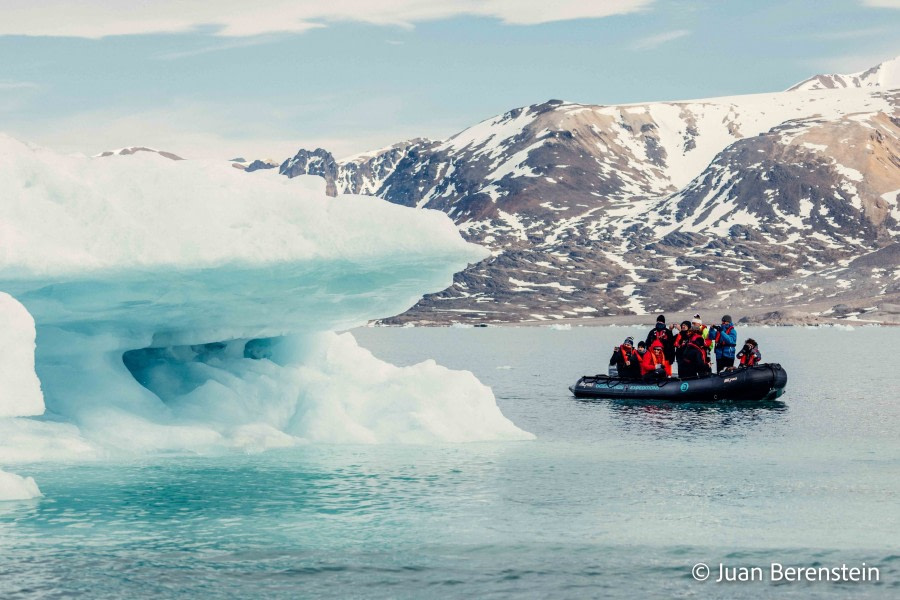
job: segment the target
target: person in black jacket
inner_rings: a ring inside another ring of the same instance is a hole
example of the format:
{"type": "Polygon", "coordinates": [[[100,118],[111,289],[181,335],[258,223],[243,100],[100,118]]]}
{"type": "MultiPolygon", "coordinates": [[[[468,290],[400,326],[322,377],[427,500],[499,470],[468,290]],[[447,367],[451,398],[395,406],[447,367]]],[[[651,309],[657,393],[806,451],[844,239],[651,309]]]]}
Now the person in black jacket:
{"type": "Polygon", "coordinates": [[[674,346],[675,344],[675,353],[676,363],[678,366],[678,373],[680,377],[683,370],[682,365],[684,350],[692,335],[690,330],[691,326],[690,321],[683,321],[680,325],[680,331],[675,337],[674,346]]]}
{"type": "Polygon", "coordinates": [[[712,372],[708,363],[707,350],[704,339],[697,329],[693,329],[689,342],[685,345],[682,357],[682,362],[679,366],[679,378],[702,376],[712,372]]]}
{"type": "Polygon", "coordinates": [[[634,341],[632,337],[627,337],[621,346],[615,347],[609,362],[610,366],[616,365],[619,377],[636,379],[641,377],[640,363],[640,359],[633,347],[634,341]]]}
{"type": "Polygon", "coordinates": [[[660,341],[663,346],[664,356],[669,363],[675,362],[675,336],[667,326],[665,315],[659,315],[654,328],[648,333],[645,344],[647,348],[651,348],[653,341],[660,341]]]}
{"type": "Polygon", "coordinates": [[[741,351],[737,355],[740,367],[751,367],[761,363],[761,354],[758,348],[757,342],[752,338],[748,338],[745,343],[741,351]]]}

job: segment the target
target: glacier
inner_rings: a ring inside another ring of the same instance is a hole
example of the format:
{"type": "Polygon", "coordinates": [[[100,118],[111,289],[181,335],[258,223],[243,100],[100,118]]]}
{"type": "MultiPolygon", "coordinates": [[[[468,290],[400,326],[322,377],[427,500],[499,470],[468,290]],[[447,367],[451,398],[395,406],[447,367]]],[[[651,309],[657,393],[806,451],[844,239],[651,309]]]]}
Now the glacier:
{"type": "MultiPolygon", "coordinates": [[[[357,345],[348,329],[406,310],[424,294],[448,287],[454,273],[487,256],[487,250],[464,241],[449,218],[438,211],[410,209],[365,196],[326,197],[324,179],[309,176],[289,179],[262,170],[249,176],[225,163],[169,160],[156,154],[98,158],[65,156],[0,135],[0,320],[5,352],[0,361],[0,468],[13,463],[163,452],[215,452],[224,449],[254,450],[316,442],[359,443],[420,443],[531,439],[501,414],[491,391],[468,372],[450,371],[430,361],[405,368],[385,363],[357,345]]],[[[0,496],[39,496],[35,483],[0,470],[0,496]]]]}

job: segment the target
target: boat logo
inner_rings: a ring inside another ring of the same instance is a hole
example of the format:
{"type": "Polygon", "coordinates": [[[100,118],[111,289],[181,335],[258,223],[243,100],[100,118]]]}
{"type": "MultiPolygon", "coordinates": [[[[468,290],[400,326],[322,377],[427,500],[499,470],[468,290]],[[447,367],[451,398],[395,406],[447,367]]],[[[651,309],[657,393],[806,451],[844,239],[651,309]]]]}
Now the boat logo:
{"type": "Polygon", "coordinates": [[[732,377],[724,380],[724,383],[729,383],[737,380],[737,377],[732,377]]]}
{"type": "Polygon", "coordinates": [[[683,382],[680,387],[680,390],[683,392],[687,391],[689,388],[689,383],[687,382],[683,382]]]}

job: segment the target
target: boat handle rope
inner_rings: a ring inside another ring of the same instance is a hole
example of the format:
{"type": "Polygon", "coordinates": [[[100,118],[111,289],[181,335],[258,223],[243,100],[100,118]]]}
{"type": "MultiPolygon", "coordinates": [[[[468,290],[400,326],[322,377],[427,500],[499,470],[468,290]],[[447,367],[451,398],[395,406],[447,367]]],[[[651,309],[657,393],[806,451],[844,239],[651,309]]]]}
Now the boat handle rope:
{"type": "MultiPolygon", "coordinates": [[[[632,380],[625,380],[618,378],[610,378],[606,377],[606,387],[609,389],[615,388],[620,383],[627,385],[632,380]]],[[[655,383],[659,389],[669,383],[676,381],[676,379],[664,379],[656,382],[639,380],[633,380],[644,385],[655,383]]],[[[582,376],[581,381],[583,382],[588,379],[592,379],[595,383],[603,378],[597,377],[582,376]]],[[[678,381],[684,381],[679,379],[678,381]]]]}

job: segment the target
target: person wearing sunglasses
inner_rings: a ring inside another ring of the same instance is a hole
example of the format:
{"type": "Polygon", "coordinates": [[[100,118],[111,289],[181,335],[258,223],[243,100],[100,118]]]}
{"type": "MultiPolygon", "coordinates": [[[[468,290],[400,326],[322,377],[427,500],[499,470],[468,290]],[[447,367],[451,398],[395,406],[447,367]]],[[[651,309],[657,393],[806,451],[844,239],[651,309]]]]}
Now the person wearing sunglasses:
{"type": "Polygon", "coordinates": [[[663,343],[657,340],[650,345],[650,348],[641,361],[641,373],[643,378],[660,378],[671,377],[672,373],[671,363],[666,358],[663,343]]]}

